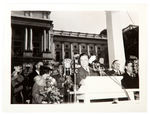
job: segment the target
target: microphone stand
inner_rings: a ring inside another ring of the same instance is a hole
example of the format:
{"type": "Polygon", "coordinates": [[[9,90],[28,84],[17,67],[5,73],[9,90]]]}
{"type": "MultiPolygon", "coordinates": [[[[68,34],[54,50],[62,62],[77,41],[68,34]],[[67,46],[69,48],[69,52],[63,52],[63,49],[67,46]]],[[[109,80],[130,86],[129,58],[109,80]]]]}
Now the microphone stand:
{"type": "Polygon", "coordinates": [[[74,71],[73,69],[74,77],[74,103],[78,102],[77,101],[77,97],[76,90],[77,89],[76,84],[76,73],[75,68],[76,70],[75,65],[75,60],[73,56],[73,65],[74,71]]]}
{"type": "MultiPolygon", "coordinates": [[[[119,83],[119,82],[114,76],[110,76],[108,75],[109,78],[122,88],[124,92],[128,99],[129,100],[131,100],[129,95],[127,91],[123,85],[119,83]]],[[[99,69],[99,74],[101,75],[102,74],[99,69]]]]}
{"type": "Polygon", "coordinates": [[[131,99],[128,93],[123,85],[119,83],[117,79],[112,79],[116,77],[112,76],[107,76],[112,80],[118,85],[122,88],[126,95],[128,99],[128,100],[132,100],[131,99]]]}

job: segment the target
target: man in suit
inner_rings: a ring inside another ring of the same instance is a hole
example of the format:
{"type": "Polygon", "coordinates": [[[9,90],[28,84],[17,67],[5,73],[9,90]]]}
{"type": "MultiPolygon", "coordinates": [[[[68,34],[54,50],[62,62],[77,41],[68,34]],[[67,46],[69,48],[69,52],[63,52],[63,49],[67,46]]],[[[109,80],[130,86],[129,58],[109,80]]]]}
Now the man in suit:
{"type": "Polygon", "coordinates": [[[79,87],[84,84],[84,79],[88,76],[99,76],[99,74],[98,73],[93,71],[93,69],[89,67],[89,59],[88,55],[83,53],[83,54],[80,55],[79,60],[79,64],[82,66],[78,69],[76,83],[77,83],[77,87],[79,87]]]}
{"type": "Polygon", "coordinates": [[[127,61],[125,65],[125,73],[123,75],[123,80],[122,78],[121,82],[124,88],[138,88],[139,80],[138,82],[138,77],[136,76],[134,76],[133,71],[133,63],[131,61],[127,61]]]}
{"type": "Polygon", "coordinates": [[[122,74],[120,70],[120,65],[119,60],[114,60],[112,63],[111,68],[113,69],[111,71],[107,71],[107,75],[112,76],[121,76],[122,74]]]}
{"type": "Polygon", "coordinates": [[[38,75],[40,75],[40,67],[43,66],[43,62],[36,62],[34,66],[34,68],[31,74],[29,74],[29,86],[32,87],[33,87],[34,81],[34,77],[38,75]]]}
{"type": "Polygon", "coordinates": [[[29,89],[29,95],[30,103],[33,103],[31,102],[32,100],[32,94],[31,96],[32,92],[32,88],[35,82],[34,79],[37,75],[40,75],[40,67],[43,66],[43,62],[39,61],[40,62],[36,62],[33,69],[32,73],[30,73],[28,77],[29,77],[29,85],[28,83],[29,89]]]}

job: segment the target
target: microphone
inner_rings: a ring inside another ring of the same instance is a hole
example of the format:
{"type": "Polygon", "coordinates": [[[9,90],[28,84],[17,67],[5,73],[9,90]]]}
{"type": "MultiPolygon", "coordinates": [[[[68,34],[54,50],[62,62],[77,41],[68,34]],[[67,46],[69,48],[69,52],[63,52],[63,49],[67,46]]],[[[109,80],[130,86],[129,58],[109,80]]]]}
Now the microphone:
{"type": "Polygon", "coordinates": [[[66,75],[70,76],[72,72],[71,68],[71,64],[72,60],[68,58],[64,59],[64,75],[66,75]]]}
{"type": "Polygon", "coordinates": [[[73,67],[74,81],[74,89],[73,87],[74,91],[74,102],[77,102],[77,82],[76,84],[77,80],[77,76],[78,70],[77,68],[81,67],[78,65],[78,62],[79,54],[75,54],[73,58],[73,67]]]}

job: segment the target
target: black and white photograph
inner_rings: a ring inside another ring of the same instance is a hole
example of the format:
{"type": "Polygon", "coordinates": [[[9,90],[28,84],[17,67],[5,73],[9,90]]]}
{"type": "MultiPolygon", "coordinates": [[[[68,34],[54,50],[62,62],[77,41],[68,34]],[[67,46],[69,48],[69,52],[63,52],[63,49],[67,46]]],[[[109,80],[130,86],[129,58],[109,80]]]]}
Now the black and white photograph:
{"type": "MultiPolygon", "coordinates": [[[[142,57],[141,54],[141,38],[141,32],[143,27],[141,25],[141,12],[138,10],[133,10],[125,8],[125,10],[120,9],[110,9],[106,8],[94,10],[90,6],[88,11],[83,8],[71,10],[59,10],[45,7],[42,10],[37,8],[33,9],[9,9],[9,13],[8,17],[10,22],[8,28],[10,33],[8,34],[10,42],[9,55],[9,67],[10,72],[7,78],[7,83],[10,89],[8,91],[7,101],[10,107],[20,106],[30,107],[40,105],[62,107],[68,106],[72,107],[76,106],[81,110],[83,106],[88,108],[92,106],[96,107],[101,106],[111,108],[111,107],[123,105],[121,110],[138,111],[144,111],[146,107],[146,78],[144,71],[142,72],[145,61],[141,62],[142,57]],[[128,105],[132,106],[135,109],[128,108],[128,105]],[[139,108],[143,105],[143,108],[139,108]]],[[[141,5],[136,8],[145,7],[141,5]]],[[[107,112],[107,109],[102,110],[107,112]]]]}
{"type": "Polygon", "coordinates": [[[132,18],[128,12],[123,12],[127,19],[130,21],[128,26],[123,28],[118,28],[121,26],[120,19],[121,12],[117,11],[90,12],[86,11],[82,12],[60,12],[42,11],[11,11],[12,44],[11,59],[11,90],[11,103],[14,104],[52,104],[56,103],[59,104],[63,103],[86,102],[110,101],[113,103],[117,103],[117,101],[125,100],[127,101],[132,100],[139,101],[139,83],[138,64],[139,57],[138,52],[139,26],[134,23],[132,18]],[[75,15],[82,19],[78,21],[74,20],[70,20],[70,22],[85,26],[90,29],[90,24],[98,24],[107,22],[107,29],[105,28],[98,33],[91,33],[77,32],[66,30],[55,30],[55,19],[51,20],[51,14],[57,15],[56,19],[60,16],[59,22],[63,22],[59,25],[65,25],[65,21],[61,21],[62,15],[69,19],[71,15],[75,15]],[[96,18],[104,17],[105,14],[107,21],[103,20],[97,20],[96,18]],[[124,67],[124,72],[120,67],[120,62],[124,67]],[[94,13],[101,14],[100,16],[95,16],[94,13]],[[133,89],[128,93],[127,89],[133,89]],[[89,96],[88,99],[85,99],[86,95],[89,96]],[[102,85],[103,81],[107,84],[102,85]],[[95,18],[97,22],[93,22],[95,18]],[[131,96],[128,95],[132,92],[131,96]]]}

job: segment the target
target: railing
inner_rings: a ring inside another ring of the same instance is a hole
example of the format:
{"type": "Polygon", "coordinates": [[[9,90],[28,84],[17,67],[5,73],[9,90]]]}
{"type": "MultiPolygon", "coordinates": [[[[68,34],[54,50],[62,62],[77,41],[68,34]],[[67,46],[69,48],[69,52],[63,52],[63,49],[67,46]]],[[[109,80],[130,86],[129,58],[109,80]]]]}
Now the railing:
{"type": "Polygon", "coordinates": [[[68,31],[54,30],[53,31],[53,35],[64,36],[76,37],[87,38],[101,39],[106,39],[108,38],[100,37],[99,34],[87,33],[76,32],[68,31]]]}

